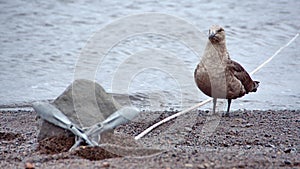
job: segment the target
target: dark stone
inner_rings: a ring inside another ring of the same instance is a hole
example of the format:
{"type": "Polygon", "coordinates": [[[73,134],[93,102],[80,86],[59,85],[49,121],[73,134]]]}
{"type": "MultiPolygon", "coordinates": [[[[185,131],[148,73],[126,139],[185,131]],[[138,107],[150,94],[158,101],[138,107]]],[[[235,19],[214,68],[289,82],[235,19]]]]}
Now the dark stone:
{"type": "MultiPolygon", "coordinates": [[[[89,127],[96,123],[103,121],[105,119],[120,108],[120,106],[113,98],[111,94],[106,93],[102,86],[92,81],[81,79],[80,80],[76,80],[70,85],[67,88],[60,96],[51,103],[67,116],[71,121],[80,127],[84,128],[89,127]]],[[[41,119],[40,132],[38,138],[38,140],[57,135],[65,135],[69,136],[72,133],[45,121],[41,119]]]]}
{"type": "Polygon", "coordinates": [[[289,165],[293,164],[290,162],[292,161],[287,160],[286,161],[285,159],[284,164],[289,165]]]}

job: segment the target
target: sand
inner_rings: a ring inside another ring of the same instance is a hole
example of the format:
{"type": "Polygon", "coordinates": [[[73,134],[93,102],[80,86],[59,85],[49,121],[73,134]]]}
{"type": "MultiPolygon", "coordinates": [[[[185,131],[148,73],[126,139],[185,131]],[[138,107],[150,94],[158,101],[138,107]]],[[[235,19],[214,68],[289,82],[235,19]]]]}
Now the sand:
{"type": "MultiPolygon", "coordinates": [[[[44,139],[39,142],[37,140],[39,125],[38,120],[34,111],[19,110],[13,111],[6,111],[2,110],[0,117],[0,168],[117,168],[232,168],[300,168],[300,110],[263,111],[257,110],[242,110],[231,112],[229,117],[220,117],[220,122],[213,131],[211,135],[207,134],[203,138],[203,128],[207,123],[208,112],[199,110],[191,112],[169,122],[155,129],[154,131],[142,138],[139,144],[149,148],[161,149],[161,151],[148,155],[133,155],[126,156],[112,153],[100,147],[90,147],[82,146],[72,152],[68,152],[68,148],[70,148],[74,142],[74,137],[56,137],[44,139]],[[193,119],[193,123],[185,119],[193,119]],[[174,128],[177,124],[178,128],[174,128]]],[[[157,121],[174,113],[165,111],[166,112],[144,112],[144,114],[150,113],[152,117],[158,117],[153,120],[133,122],[118,127],[115,131],[116,136],[120,135],[132,138],[157,121]]],[[[127,144],[129,147],[134,145],[127,144]]]]}

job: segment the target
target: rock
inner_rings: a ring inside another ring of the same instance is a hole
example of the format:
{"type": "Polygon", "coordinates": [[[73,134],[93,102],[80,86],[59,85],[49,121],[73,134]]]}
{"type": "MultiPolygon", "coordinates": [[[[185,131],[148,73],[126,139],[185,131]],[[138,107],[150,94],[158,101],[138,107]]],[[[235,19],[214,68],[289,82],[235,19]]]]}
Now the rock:
{"type": "MultiPolygon", "coordinates": [[[[92,81],[80,79],[81,80],[76,80],[56,99],[51,103],[67,116],[71,121],[80,127],[89,127],[94,124],[102,121],[121,107],[113,98],[111,94],[106,93],[102,86],[92,81]]],[[[45,121],[41,119],[40,130],[38,141],[48,137],[59,135],[69,135],[73,133],[67,131],[45,121]]]]}
{"type": "Polygon", "coordinates": [[[292,153],[296,152],[296,149],[294,148],[288,148],[283,151],[286,153],[292,153]]]}
{"type": "Polygon", "coordinates": [[[35,165],[29,162],[28,162],[26,163],[25,164],[25,169],[34,169],[35,167],[33,166],[35,165]]]}
{"type": "Polygon", "coordinates": [[[284,164],[289,165],[293,164],[290,162],[292,161],[287,160],[284,160],[284,164]]]}
{"type": "Polygon", "coordinates": [[[249,127],[255,126],[251,123],[248,123],[244,126],[248,128],[249,127]]]}
{"type": "Polygon", "coordinates": [[[205,164],[200,164],[196,167],[200,169],[205,169],[207,167],[203,165],[205,164]]]}
{"type": "Polygon", "coordinates": [[[112,95],[108,94],[103,88],[103,87],[96,83],[88,80],[75,80],[53,103],[56,107],[62,111],[66,116],[70,118],[70,120],[78,123],[79,121],[81,127],[88,127],[96,123],[105,119],[120,108],[119,104],[113,100],[112,95]]]}
{"type": "Polygon", "coordinates": [[[236,118],[235,117],[234,122],[242,123],[240,124],[246,124],[247,122],[245,119],[241,118],[236,118]]]}
{"type": "Polygon", "coordinates": [[[246,149],[251,149],[252,147],[250,145],[246,145],[246,149]]]}
{"type": "Polygon", "coordinates": [[[290,150],[292,149],[288,148],[284,150],[284,153],[290,153],[292,151],[290,150]]]}
{"type": "Polygon", "coordinates": [[[74,134],[69,131],[54,125],[42,119],[40,119],[40,127],[38,136],[38,140],[39,142],[45,139],[45,138],[49,138],[55,136],[71,136],[74,134]]]}
{"type": "Polygon", "coordinates": [[[103,167],[107,168],[111,166],[110,165],[108,162],[103,162],[102,164],[102,168],[103,167]]]}
{"type": "Polygon", "coordinates": [[[192,128],[188,127],[184,127],[185,131],[189,132],[193,130],[192,128]]]}
{"type": "Polygon", "coordinates": [[[273,145],[269,143],[265,144],[265,147],[268,147],[275,148],[275,145],[273,145]]]}
{"type": "Polygon", "coordinates": [[[197,167],[197,168],[202,169],[211,168],[213,164],[214,166],[214,163],[212,163],[208,164],[210,163],[201,163],[203,164],[199,164],[197,167]]]}
{"type": "Polygon", "coordinates": [[[189,168],[193,168],[193,164],[191,164],[187,163],[186,165],[185,163],[185,167],[189,168]]]}

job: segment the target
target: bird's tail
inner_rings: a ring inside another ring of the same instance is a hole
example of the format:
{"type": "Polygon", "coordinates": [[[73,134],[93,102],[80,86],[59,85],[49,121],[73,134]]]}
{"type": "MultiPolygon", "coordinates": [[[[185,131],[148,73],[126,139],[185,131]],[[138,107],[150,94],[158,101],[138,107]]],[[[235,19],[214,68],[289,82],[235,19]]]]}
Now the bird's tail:
{"type": "Polygon", "coordinates": [[[257,81],[253,81],[253,90],[252,88],[251,92],[256,92],[258,87],[259,87],[259,83],[261,82],[257,81]]]}

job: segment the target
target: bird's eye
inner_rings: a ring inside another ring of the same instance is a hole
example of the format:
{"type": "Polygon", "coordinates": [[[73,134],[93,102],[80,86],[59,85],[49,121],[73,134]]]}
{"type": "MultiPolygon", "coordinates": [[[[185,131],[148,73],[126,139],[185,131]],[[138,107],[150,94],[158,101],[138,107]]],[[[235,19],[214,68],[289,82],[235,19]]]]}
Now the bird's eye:
{"type": "Polygon", "coordinates": [[[223,30],[225,29],[221,28],[216,32],[220,32],[225,31],[223,30]]]}

